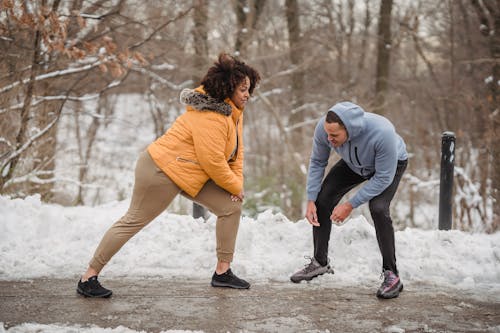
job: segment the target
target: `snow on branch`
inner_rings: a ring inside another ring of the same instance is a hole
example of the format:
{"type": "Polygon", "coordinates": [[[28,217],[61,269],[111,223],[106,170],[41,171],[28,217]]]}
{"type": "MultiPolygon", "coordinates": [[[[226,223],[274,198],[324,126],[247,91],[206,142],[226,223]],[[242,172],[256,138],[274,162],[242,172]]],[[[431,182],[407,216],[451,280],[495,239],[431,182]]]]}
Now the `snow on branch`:
{"type": "Polygon", "coordinates": [[[455,165],[454,174],[463,179],[464,183],[463,186],[456,186],[457,192],[457,200],[464,199],[468,207],[476,207],[481,204],[483,199],[480,193],[480,184],[473,181],[466,173],[463,168],[457,167],[455,165]]]}
{"type": "Polygon", "coordinates": [[[14,146],[13,145],[10,141],[3,137],[0,137],[0,144],[2,143],[7,145],[9,148],[13,149],[14,146]]]}
{"type": "MultiPolygon", "coordinates": [[[[65,95],[47,96],[34,96],[34,99],[31,104],[31,108],[47,101],[56,101],[60,100],[69,101],[87,101],[97,99],[100,97],[101,91],[100,93],[83,95],[84,96],[69,96],[65,95]]],[[[7,113],[5,112],[21,109],[24,104],[22,103],[18,103],[7,108],[0,109],[0,114],[7,113]]],[[[104,91],[113,88],[120,85],[124,80],[116,80],[111,83],[102,90],[104,91]]]]}
{"type": "Polygon", "coordinates": [[[55,117],[48,125],[33,136],[28,139],[20,148],[10,153],[8,157],[5,160],[0,166],[0,170],[4,170],[4,169],[12,160],[20,155],[26,150],[39,138],[49,131],[58,121],[59,117],[55,117]]]}
{"type": "Polygon", "coordinates": [[[306,120],[305,121],[294,124],[291,126],[284,127],[284,131],[289,132],[296,129],[312,124],[316,124],[321,118],[322,117],[319,117],[317,118],[306,120]]]}
{"type": "Polygon", "coordinates": [[[131,70],[146,75],[150,77],[164,85],[173,90],[181,90],[193,84],[193,80],[187,80],[179,84],[176,84],[169,81],[165,79],[156,73],[141,67],[133,67],[129,69],[131,70]]]}
{"type": "Polygon", "coordinates": [[[416,189],[429,188],[434,188],[439,186],[440,182],[440,180],[432,180],[424,181],[415,176],[414,176],[410,174],[407,174],[403,175],[403,178],[408,181],[408,183],[416,189]]]}
{"type": "MultiPolygon", "coordinates": [[[[50,78],[72,74],[89,70],[98,66],[103,63],[99,60],[98,62],[80,67],[74,68],[69,68],[39,75],[35,77],[34,81],[41,81],[50,78]]],[[[17,81],[9,85],[0,88],[0,94],[4,93],[22,84],[25,84],[31,81],[27,78],[21,81],[17,81]]]]}
{"type": "Polygon", "coordinates": [[[261,84],[264,85],[265,83],[272,82],[273,80],[282,76],[287,76],[297,72],[298,68],[295,66],[288,69],[278,72],[275,73],[262,80],[261,84]]]}

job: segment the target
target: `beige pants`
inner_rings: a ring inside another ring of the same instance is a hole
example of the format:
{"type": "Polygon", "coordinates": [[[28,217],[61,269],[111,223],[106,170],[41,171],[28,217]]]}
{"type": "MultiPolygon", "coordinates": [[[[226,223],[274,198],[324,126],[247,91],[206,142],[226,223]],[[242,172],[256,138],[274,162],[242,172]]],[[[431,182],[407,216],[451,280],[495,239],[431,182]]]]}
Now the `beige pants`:
{"type": "Polygon", "coordinates": [[[207,182],[196,197],[192,198],[185,193],[156,166],[148,152],[144,151],[140,154],[135,171],[135,183],[130,206],[126,214],[108,229],[97,248],[93,257],[89,264],[93,268],[99,273],[117,251],[133,236],[167,208],[178,193],[206,207],[217,216],[216,229],[216,244],[217,258],[221,261],[232,262],[241,211],[241,201],[233,202],[229,193],[211,181],[207,182]]]}

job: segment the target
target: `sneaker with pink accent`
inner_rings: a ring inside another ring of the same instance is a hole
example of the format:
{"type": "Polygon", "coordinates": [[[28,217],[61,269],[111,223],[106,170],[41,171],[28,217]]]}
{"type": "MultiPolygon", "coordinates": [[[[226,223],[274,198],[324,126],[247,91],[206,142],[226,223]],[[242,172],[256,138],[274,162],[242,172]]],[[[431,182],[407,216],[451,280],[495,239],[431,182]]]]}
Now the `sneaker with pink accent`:
{"type": "Polygon", "coordinates": [[[389,270],[384,270],[383,275],[384,273],[384,280],[377,292],[377,297],[387,299],[398,297],[400,292],[403,290],[403,285],[399,277],[393,272],[389,270]]]}

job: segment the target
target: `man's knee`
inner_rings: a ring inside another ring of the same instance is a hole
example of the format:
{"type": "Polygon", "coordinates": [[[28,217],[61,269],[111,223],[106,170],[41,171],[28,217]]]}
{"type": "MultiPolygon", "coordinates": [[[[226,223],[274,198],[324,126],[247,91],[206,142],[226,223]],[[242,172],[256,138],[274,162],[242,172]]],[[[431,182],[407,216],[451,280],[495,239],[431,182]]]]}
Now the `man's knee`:
{"type": "Polygon", "coordinates": [[[386,202],[381,200],[376,200],[374,201],[370,201],[369,205],[369,209],[371,214],[374,221],[379,219],[382,218],[389,218],[390,214],[389,203],[386,202]]]}
{"type": "Polygon", "coordinates": [[[332,201],[332,197],[325,196],[322,191],[318,196],[317,200],[315,202],[316,207],[317,211],[325,212],[329,212],[332,208],[332,204],[333,205],[335,206],[338,202],[339,201],[334,198],[332,201]]]}

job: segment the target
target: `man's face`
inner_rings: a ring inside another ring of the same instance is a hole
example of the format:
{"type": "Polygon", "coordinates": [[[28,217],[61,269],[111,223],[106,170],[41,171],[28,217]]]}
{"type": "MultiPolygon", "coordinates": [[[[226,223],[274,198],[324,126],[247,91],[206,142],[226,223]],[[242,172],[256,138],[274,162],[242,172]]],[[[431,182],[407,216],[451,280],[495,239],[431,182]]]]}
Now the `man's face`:
{"type": "Polygon", "coordinates": [[[332,122],[334,123],[329,123],[325,122],[324,124],[324,128],[326,132],[328,135],[328,140],[332,145],[333,146],[337,148],[338,147],[345,143],[348,137],[346,129],[343,127],[338,123],[332,122]]]}

